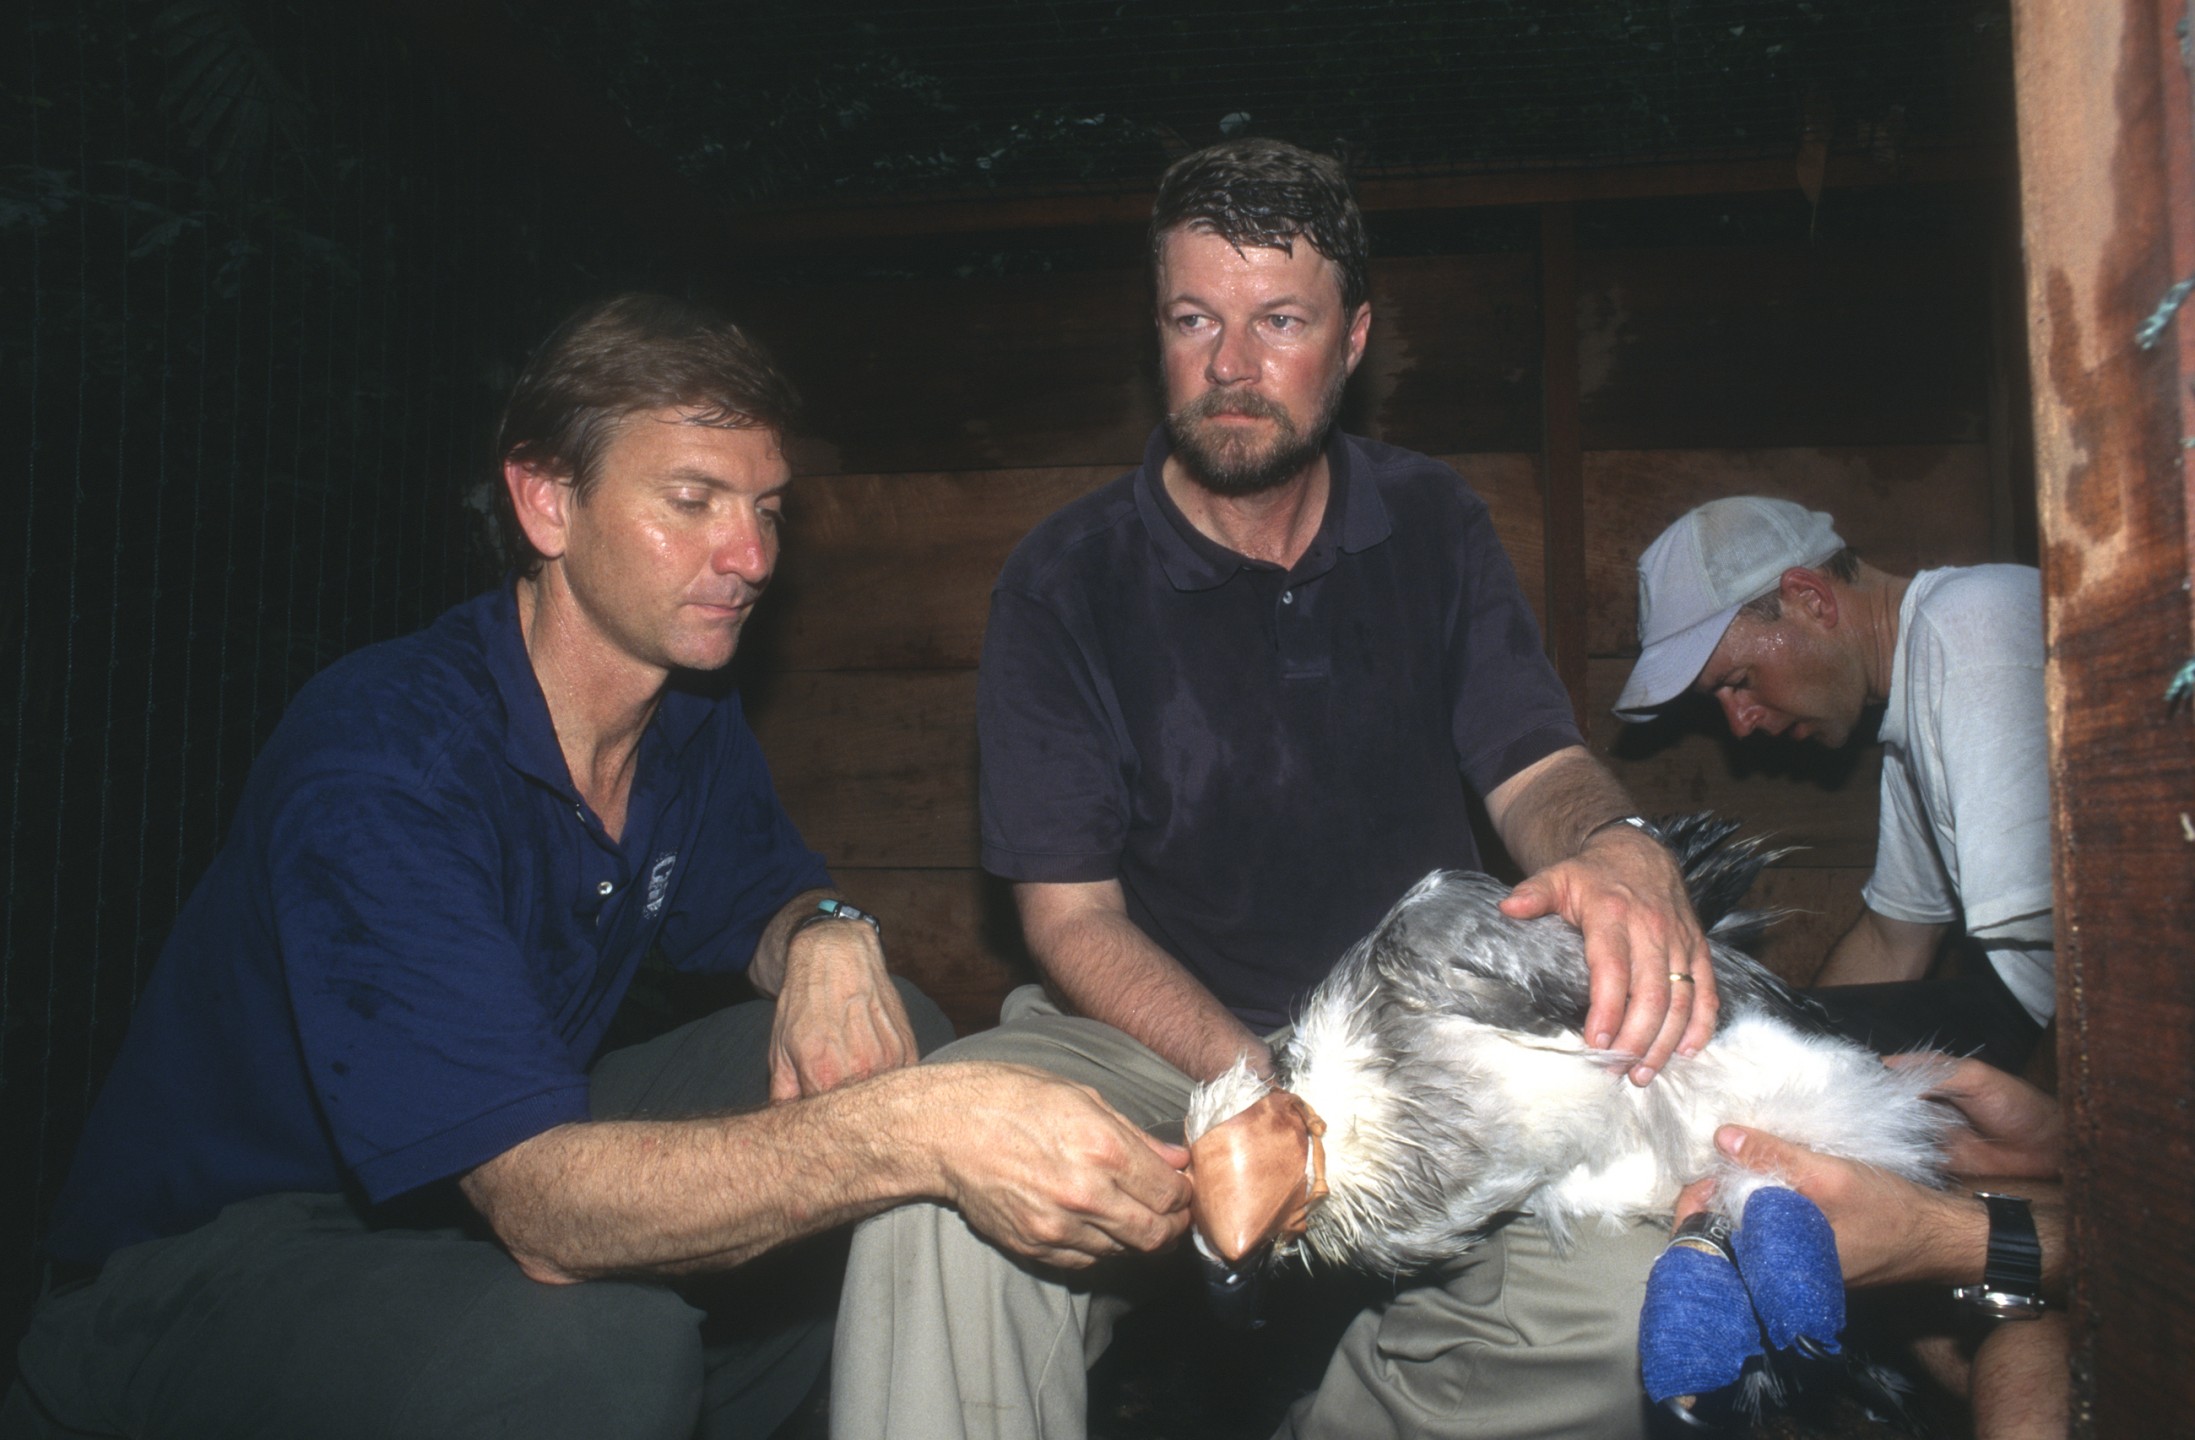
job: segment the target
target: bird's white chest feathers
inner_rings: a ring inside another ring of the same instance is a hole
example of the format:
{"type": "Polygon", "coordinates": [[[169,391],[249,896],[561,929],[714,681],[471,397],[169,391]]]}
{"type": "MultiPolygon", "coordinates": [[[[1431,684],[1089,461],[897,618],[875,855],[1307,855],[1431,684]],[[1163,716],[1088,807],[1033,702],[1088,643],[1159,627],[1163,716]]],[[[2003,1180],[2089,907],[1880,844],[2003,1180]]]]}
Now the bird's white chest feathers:
{"type": "Polygon", "coordinates": [[[1725,1122],[1756,1126],[1826,1152],[1857,1156],[1919,1177],[1928,1174],[1943,1122],[1921,1098],[1935,1074],[1891,1069],[1857,1047],[1804,1034],[1768,1017],[1737,1017],[1697,1058],[1674,1060],[1651,1086],[1637,1087],[1576,1036],[1534,1037],[1454,1017],[1425,1017],[1413,1055],[1397,1060],[1343,1013],[1314,1010],[1300,1028],[1295,1053],[1304,1061],[1289,1084],[1327,1123],[1326,1164],[1332,1195],[1311,1237],[1314,1248],[1346,1248],[1374,1226],[1392,1226],[1399,1191],[1417,1189],[1419,1234],[1430,1223],[1467,1235],[1509,1210],[1530,1211],[1560,1236],[1586,1224],[1611,1225],[1670,1211],[1681,1186],[1710,1173],[1727,1180],[1735,1206],[1762,1181],[1725,1164],[1713,1148],[1713,1133],[1725,1122]]]}

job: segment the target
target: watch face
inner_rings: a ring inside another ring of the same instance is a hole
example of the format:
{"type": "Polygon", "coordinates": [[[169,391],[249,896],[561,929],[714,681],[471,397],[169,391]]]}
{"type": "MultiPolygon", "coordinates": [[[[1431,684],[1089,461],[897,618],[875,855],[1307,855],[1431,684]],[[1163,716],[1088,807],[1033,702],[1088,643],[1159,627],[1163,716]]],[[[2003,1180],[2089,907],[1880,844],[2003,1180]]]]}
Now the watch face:
{"type": "Polygon", "coordinates": [[[875,916],[846,902],[833,899],[825,899],[817,901],[817,915],[809,918],[829,918],[866,923],[881,934],[881,923],[875,916]]]}
{"type": "Polygon", "coordinates": [[[2047,1306],[2039,1295],[2017,1293],[1993,1289],[1986,1285],[1966,1287],[1954,1290],[1955,1297],[1973,1309],[1991,1319],[2018,1320],[2038,1318],[2047,1306]]]}

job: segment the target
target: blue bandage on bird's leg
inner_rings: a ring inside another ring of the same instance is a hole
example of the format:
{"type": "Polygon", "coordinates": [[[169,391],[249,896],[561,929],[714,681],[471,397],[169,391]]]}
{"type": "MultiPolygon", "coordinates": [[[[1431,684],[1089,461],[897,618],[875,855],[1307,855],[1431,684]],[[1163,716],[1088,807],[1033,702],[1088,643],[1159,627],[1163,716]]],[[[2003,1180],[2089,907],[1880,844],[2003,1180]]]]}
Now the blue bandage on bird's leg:
{"type": "Polygon", "coordinates": [[[1822,1212],[1810,1200],[1787,1188],[1771,1186],[1757,1190],[1747,1203],[1734,1242],[1735,1256],[1769,1344],[1780,1351],[1800,1341],[1821,1352],[1835,1353],[1845,1321],[1845,1294],[1834,1234],[1822,1212]]]}
{"type": "Polygon", "coordinates": [[[1715,1392],[1737,1381],[1748,1359],[1763,1352],[1753,1306],[1729,1250],[1730,1224],[1724,1217],[1703,1212],[1688,1219],[1651,1270],[1641,1317],[1639,1343],[1642,1379],[1650,1398],[1657,1403],[1715,1392]]]}

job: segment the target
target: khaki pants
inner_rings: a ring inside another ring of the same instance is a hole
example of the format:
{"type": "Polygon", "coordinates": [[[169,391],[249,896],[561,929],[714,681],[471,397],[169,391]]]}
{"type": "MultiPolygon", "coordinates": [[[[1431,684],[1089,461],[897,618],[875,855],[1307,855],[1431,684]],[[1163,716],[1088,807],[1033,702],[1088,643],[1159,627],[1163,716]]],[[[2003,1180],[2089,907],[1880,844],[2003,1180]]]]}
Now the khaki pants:
{"type": "MultiPolygon", "coordinates": [[[[1297,1405],[1280,1433],[1297,1437],[1640,1437],[1646,1425],[1635,1352],[1646,1274],[1667,1238],[1662,1226],[1642,1225],[1616,1235],[1590,1235],[1559,1256],[1542,1229],[1528,1221],[1509,1225],[1436,1278],[1357,1318],[1332,1360],[1319,1392],[1297,1405]]],[[[1022,1265],[979,1238],[948,1208],[915,1204],[869,1220],[856,1231],[838,1323],[830,1414],[834,1439],[1079,1440],[1087,1431],[1087,1366],[1103,1352],[1133,1280],[1117,1265],[1071,1279],[1022,1265]]],[[[1094,1087],[1134,1123],[1154,1131],[1180,1123],[1191,1086],[1188,1078],[1125,1034],[1092,1020],[1062,1014],[1033,986],[1009,996],[1000,1027],[943,1049],[931,1061],[984,1060],[1031,1064],[1094,1087]]]]}

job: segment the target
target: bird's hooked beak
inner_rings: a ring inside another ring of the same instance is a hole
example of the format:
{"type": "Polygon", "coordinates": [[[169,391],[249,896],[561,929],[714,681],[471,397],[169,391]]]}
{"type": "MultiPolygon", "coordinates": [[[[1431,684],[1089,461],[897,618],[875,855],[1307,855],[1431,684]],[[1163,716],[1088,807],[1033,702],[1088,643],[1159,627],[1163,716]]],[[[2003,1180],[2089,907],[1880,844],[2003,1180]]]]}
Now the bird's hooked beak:
{"type": "Polygon", "coordinates": [[[1322,1137],[1327,1126],[1298,1095],[1274,1089],[1238,1114],[1201,1135],[1190,1147],[1190,1173],[1193,1179],[1192,1220],[1204,1247],[1233,1267],[1274,1241],[1295,1239],[1305,1234],[1311,1209],[1327,1195],[1322,1137]]]}

